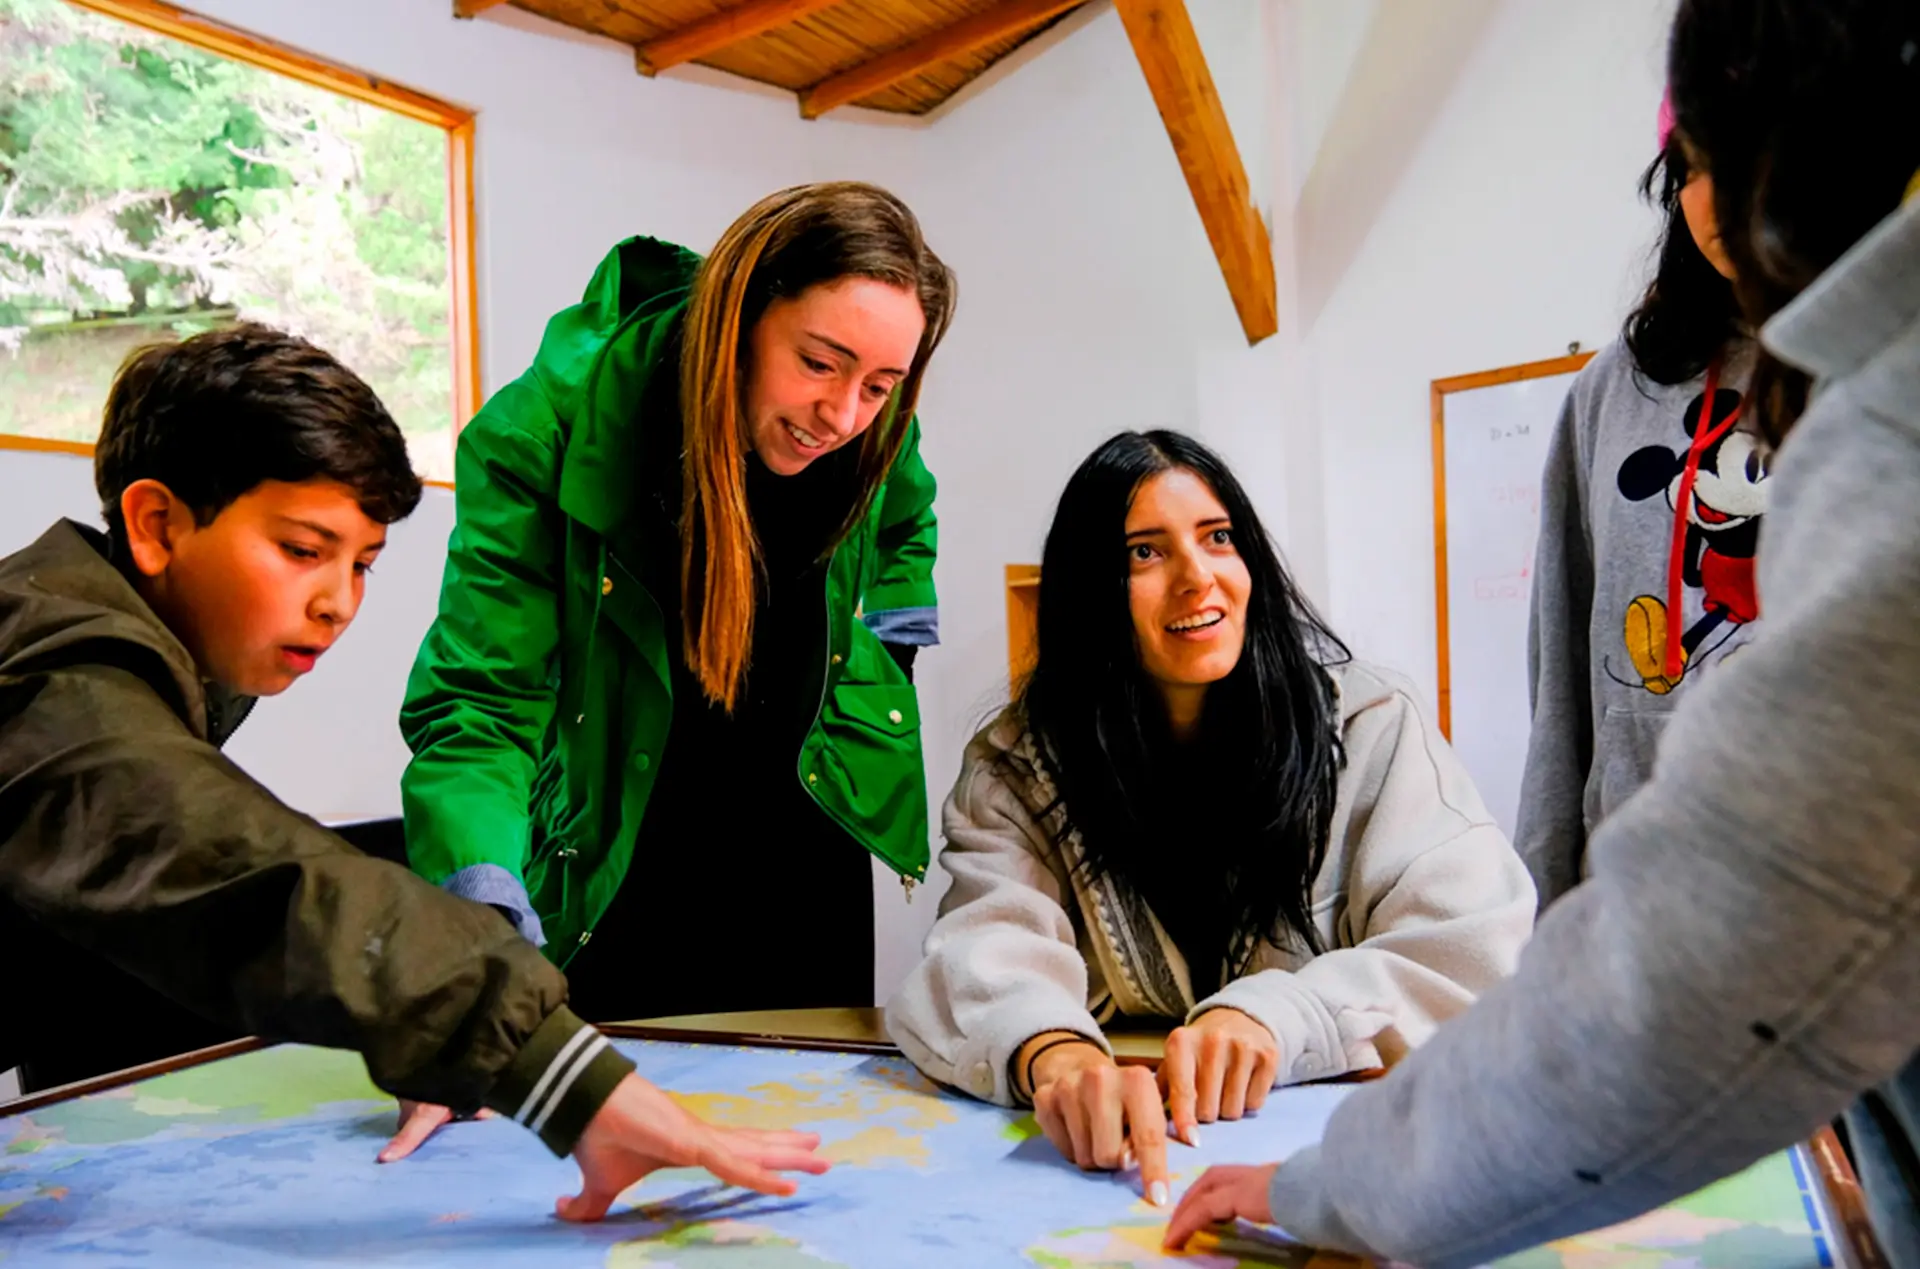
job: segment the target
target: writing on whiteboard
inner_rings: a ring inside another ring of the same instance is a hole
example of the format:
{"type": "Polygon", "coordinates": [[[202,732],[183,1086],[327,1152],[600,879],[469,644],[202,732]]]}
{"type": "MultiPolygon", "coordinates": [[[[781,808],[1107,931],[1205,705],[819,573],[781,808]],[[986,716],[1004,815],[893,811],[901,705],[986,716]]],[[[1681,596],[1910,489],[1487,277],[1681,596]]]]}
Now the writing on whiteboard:
{"type": "Polygon", "coordinates": [[[1540,524],[1542,472],[1571,375],[1534,377],[1445,394],[1442,421],[1447,607],[1446,643],[1452,743],[1497,821],[1511,833],[1516,816],[1531,714],[1527,676],[1529,599],[1535,576],[1533,555],[1540,524]]]}
{"type": "MultiPolygon", "coordinates": [[[[1494,481],[1484,486],[1484,498],[1489,505],[1511,509],[1497,514],[1512,518],[1504,524],[1505,532],[1496,535],[1494,549],[1504,557],[1500,562],[1505,566],[1496,571],[1476,574],[1472,581],[1472,597],[1476,602],[1489,603],[1525,602],[1529,600],[1533,557],[1538,531],[1540,488],[1538,482],[1494,481]]],[[[1507,430],[1514,433],[1526,433],[1530,425],[1523,424],[1507,430]]]]}
{"type": "Polygon", "coordinates": [[[1527,508],[1537,527],[1537,520],[1540,491],[1538,483],[1530,484],[1503,484],[1492,486],[1487,495],[1490,501],[1496,504],[1518,506],[1527,508]]]}
{"type": "Polygon", "coordinates": [[[1530,569],[1495,577],[1475,577],[1473,584],[1475,600],[1483,602],[1516,601],[1527,601],[1530,597],[1530,569]]]}

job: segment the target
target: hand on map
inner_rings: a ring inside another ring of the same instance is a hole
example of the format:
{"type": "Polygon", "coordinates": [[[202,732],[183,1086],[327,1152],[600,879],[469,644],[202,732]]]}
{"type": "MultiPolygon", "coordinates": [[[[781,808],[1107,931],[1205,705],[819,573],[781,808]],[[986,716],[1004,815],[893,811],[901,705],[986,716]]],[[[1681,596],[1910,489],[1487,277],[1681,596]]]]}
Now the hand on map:
{"type": "Polygon", "coordinates": [[[1116,1170],[1126,1166],[1130,1158],[1139,1162],[1143,1192],[1157,1206],[1167,1201],[1166,1119],[1162,1099],[1152,1074],[1144,1067],[1118,1067],[1103,1049],[1087,1041],[1050,1046],[1032,1065],[1033,1101],[1037,1123],[1061,1154],[1087,1170],[1116,1170]]]}
{"type": "Polygon", "coordinates": [[[1264,1025],[1238,1010],[1218,1007],[1169,1035],[1157,1080],[1140,1067],[1120,1067],[1094,1043],[1051,1043],[1059,1033],[1043,1034],[1028,1042],[1038,1049],[1031,1071],[1036,1122],[1061,1154],[1088,1170],[1114,1170],[1138,1161],[1144,1195],[1157,1206],[1167,1201],[1169,1173],[1166,1152],[1168,1110],[1177,1140],[1197,1146],[1197,1123],[1239,1118],[1263,1105],[1281,1061],[1277,1042],[1264,1025]]]}
{"type": "Polygon", "coordinates": [[[1218,1119],[1235,1120],[1263,1105],[1271,1089],[1281,1061],[1278,1044],[1267,1027],[1246,1014],[1231,1008],[1212,1008],[1189,1025],[1176,1029],[1168,1035],[1157,1081],[1168,1106],[1176,1137],[1190,1145],[1197,1144],[1197,1123],[1211,1123],[1218,1119]]]}
{"type": "Polygon", "coordinates": [[[791,1195],[797,1186],[777,1173],[796,1171],[817,1175],[828,1171],[829,1163],[815,1153],[820,1137],[810,1133],[724,1128],[699,1120],[646,1080],[629,1073],[587,1126],[572,1154],[582,1173],[581,1193],[557,1200],[556,1212],[563,1220],[588,1222],[600,1220],[620,1193],[652,1172],[669,1167],[700,1167],[726,1183],[777,1196],[791,1195]]]}
{"type": "Polygon", "coordinates": [[[1163,1244],[1167,1250],[1184,1250],[1188,1240],[1206,1226],[1242,1218],[1264,1224],[1273,1221],[1268,1194],[1278,1163],[1263,1166],[1222,1165],[1209,1168],[1183,1197],[1168,1225],[1163,1244]]]}
{"type": "MultiPolygon", "coordinates": [[[[436,1131],[455,1118],[451,1110],[444,1106],[401,1099],[399,1103],[399,1126],[396,1134],[378,1156],[378,1161],[382,1163],[394,1162],[408,1157],[436,1131]]],[[[492,1117],[493,1111],[483,1109],[474,1117],[482,1119],[492,1117]]]]}

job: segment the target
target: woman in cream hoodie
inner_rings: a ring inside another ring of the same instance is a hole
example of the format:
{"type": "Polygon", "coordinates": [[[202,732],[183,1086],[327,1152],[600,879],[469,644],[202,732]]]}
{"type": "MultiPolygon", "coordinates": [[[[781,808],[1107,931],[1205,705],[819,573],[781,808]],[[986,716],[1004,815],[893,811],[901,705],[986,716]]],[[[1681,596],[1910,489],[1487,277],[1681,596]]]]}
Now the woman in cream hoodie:
{"type": "Polygon", "coordinates": [[[942,865],[953,879],[919,966],[887,1008],[890,1034],[928,1076],[1002,1105],[1032,1104],[1048,1139],[1084,1168],[1116,1168],[1137,1157],[1149,1199],[1166,1201],[1165,1107],[1181,1140],[1193,1141],[1197,1124],[1256,1110],[1272,1086],[1392,1064],[1513,968],[1530,930],[1535,894],[1527,873],[1454,756],[1396,681],[1351,659],[1294,588],[1241,487],[1217,456],[1178,432],[1116,435],[1084,462],[1064,491],[1044,552],[1037,665],[1016,702],[974,738],[945,811],[942,865]],[[1175,1020],[1160,1076],[1115,1065],[1101,1025],[1117,1018],[1175,1020]]]}

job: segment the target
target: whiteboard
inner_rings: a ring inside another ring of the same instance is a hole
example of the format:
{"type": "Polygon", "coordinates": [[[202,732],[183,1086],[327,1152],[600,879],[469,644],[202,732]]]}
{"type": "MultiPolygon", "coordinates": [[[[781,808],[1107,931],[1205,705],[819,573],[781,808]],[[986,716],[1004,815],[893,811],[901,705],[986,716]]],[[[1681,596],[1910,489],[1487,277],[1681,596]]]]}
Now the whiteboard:
{"type": "Polygon", "coordinates": [[[1434,384],[1439,619],[1442,725],[1496,820],[1511,837],[1514,832],[1529,732],[1528,627],[1542,476],[1548,446],[1567,392],[1584,355],[1434,384]]]}

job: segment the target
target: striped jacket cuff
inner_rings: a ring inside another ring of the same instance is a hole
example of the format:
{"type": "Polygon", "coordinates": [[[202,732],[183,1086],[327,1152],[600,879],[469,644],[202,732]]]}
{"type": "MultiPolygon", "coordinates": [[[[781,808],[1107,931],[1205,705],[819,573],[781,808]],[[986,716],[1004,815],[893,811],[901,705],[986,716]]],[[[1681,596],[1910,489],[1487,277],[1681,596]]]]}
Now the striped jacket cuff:
{"type": "Polygon", "coordinates": [[[584,1022],[566,1006],[561,1006],[532,1034],[486,1096],[486,1105],[533,1131],[558,1157],[570,1154],[590,1120],[634,1066],[598,1030],[584,1022]]]}

